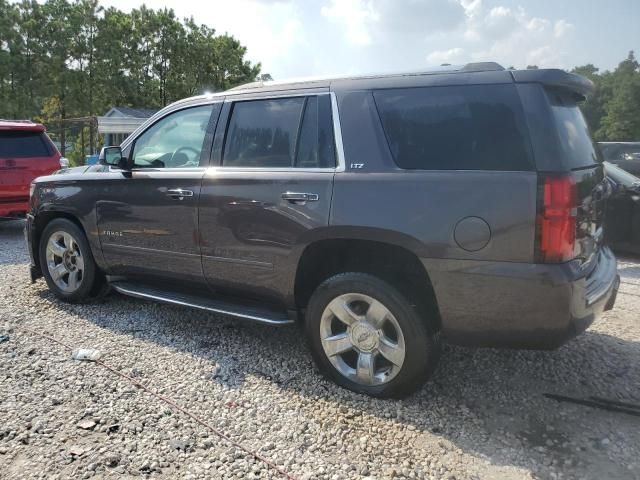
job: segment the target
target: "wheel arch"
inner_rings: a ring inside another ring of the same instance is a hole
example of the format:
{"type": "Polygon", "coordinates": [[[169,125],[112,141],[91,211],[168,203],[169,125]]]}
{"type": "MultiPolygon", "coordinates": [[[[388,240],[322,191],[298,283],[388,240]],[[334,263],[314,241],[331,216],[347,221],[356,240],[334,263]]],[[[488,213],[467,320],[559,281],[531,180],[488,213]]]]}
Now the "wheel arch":
{"type": "MultiPolygon", "coordinates": [[[[293,302],[299,311],[304,311],[310,297],[317,286],[331,276],[351,271],[371,274],[395,286],[412,301],[427,323],[428,330],[432,333],[441,330],[441,323],[437,300],[429,274],[415,251],[417,240],[402,234],[384,231],[384,233],[373,236],[368,231],[365,239],[360,236],[342,235],[317,240],[307,245],[301,253],[296,269],[293,290],[293,302]],[[382,240],[370,240],[378,237],[382,240]]],[[[342,229],[343,234],[351,233],[349,229],[342,229]]]]}
{"type": "Polygon", "coordinates": [[[91,241],[86,229],[78,217],[70,212],[58,210],[42,210],[35,216],[32,233],[32,239],[30,247],[32,256],[38,276],[43,275],[40,266],[40,243],[42,234],[49,223],[57,219],[66,219],[72,222],[82,230],[91,247],[91,241]]]}

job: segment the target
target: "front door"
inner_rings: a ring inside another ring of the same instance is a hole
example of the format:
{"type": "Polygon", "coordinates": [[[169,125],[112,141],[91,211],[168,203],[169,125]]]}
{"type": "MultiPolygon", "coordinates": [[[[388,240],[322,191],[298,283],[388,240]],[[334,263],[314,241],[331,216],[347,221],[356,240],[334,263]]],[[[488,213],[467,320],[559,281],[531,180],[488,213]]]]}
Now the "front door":
{"type": "Polygon", "coordinates": [[[105,191],[96,205],[97,221],[104,258],[112,274],[144,277],[151,279],[168,278],[193,282],[203,282],[198,237],[198,207],[202,178],[209,161],[214,118],[220,110],[220,103],[182,109],[169,114],[152,125],[134,140],[129,155],[132,168],[130,176],[126,173],[119,179],[105,186],[105,191]]]}
{"type": "Polygon", "coordinates": [[[281,300],[288,287],[286,282],[296,274],[291,272],[292,258],[328,225],[335,165],[335,151],[331,118],[331,103],[329,94],[263,99],[250,99],[226,103],[219,125],[227,125],[226,132],[219,128],[216,134],[214,155],[221,166],[208,170],[204,178],[199,216],[203,270],[208,283],[214,290],[234,291],[260,298],[281,300]]]}

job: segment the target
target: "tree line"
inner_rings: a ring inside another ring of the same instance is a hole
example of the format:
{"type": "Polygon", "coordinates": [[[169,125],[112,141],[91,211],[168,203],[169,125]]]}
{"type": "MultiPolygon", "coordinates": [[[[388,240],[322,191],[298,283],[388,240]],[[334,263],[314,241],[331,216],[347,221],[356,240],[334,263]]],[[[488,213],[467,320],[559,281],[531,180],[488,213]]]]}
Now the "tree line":
{"type": "MultiPolygon", "coordinates": [[[[178,99],[208,91],[219,91],[257,79],[262,66],[245,60],[246,48],[230,35],[217,35],[214,29],[196,23],[193,18],[177,19],[172,9],[155,10],[142,6],[127,13],[112,7],[104,9],[97,0],[46,0],[43,4],[33,0],[11,3],[7,0],[0,0],[0,118],[37,119],[48,125],[70,125],[70,120],[104,114],[113,105],[159,108],[178,99]]],[[[66,129],[60,128],[61,140],[64,145],[66,129]]]]}
{"type": "Polygon", "coordinates": [[[588,78],[593,81],[596,87],[595,94],[580,106],[597,141],[640,141],[640,65],[632,50],[626,59],[621,62],[614,70],[601,72],[597,67],[591,64],[577,67],[572,71],[588,78]]]}
{"type": "MultiPolygon", "coordinates": [[[[79,144],[78,162],[85,153],[85,143],[93,144],[94,129],[87,129],[88,118],[105,113],[113,105],[159,108],[178,99],[207,91],[219,91],[269,75],[260,75],[261,65],[245,60],[246,49],[233,36],[216,34],[215,30],[205,25],[197,24],[193,18],[178,19],[172,9],[152,10],[143,5],[127,13],[112,7],[103,9],[98,0],[23,0],[19,3],[0,0],[0,118],[27,118],[39,120],[47,125],[51,135],[62,144],[62,150],[70,142],[79,144]]],[[[591,79],[596,84],[596,93],[581,106],[597,140],[640,140],[640,66],[631,52],[613,71],[601,71],[592,64],[576,67],[573,71],[591,79]]]]}

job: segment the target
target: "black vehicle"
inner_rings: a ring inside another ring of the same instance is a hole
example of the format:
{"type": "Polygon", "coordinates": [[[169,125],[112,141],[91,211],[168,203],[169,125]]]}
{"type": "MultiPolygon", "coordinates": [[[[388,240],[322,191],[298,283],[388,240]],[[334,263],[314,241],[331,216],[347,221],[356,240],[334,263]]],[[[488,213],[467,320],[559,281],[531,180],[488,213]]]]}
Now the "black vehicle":
{"type": "Polygon", "coordinates": [[[587,79],[558,70],[507,71],[491,63],[446,68],[435,72],[320,80],[293,83],[257,82],[221,93],[182,100],[157,113],[119,146],[103,149],[100,166],[41,178],[34,183],[27,228],[34,280],[43,274],[51,290],[61,299],[75,303],[99,294],[107,284],[123,294],[214,311],[272,325],[302,322],[314,358],[322,371],[342,386],[376,396],[403,396],[420,387],[436,366],[441,335],[458,344],[553,349],[588,327],[604,310],[612,308],[619,283],[615,257],[602,243],[606,185],[602,164],[576,102],[594,89],[587,79]]]}
{"type": "Polygon", "coordinates": [[[640,142],[598,142],[605,161],[612,163],[616,165],[627,172],[637,176],[640,175],[640,142]]]}
{"type": "Polygon", "coordinates": [[[613,193],[607,202],[606,231],[607,241],[615,251],[640,255],[640,179],[617,166],[605,161],[605,170],[607,177],[613,184],[613,193]]]}

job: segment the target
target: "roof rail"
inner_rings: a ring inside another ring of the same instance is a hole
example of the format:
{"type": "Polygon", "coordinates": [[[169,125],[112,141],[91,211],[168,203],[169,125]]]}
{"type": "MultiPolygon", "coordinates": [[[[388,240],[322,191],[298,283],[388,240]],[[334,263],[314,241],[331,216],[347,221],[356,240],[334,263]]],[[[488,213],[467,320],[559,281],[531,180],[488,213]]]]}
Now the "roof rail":
{"type": "Polygon", "coordinates": [[[264,86],[264,82],[260,80],[261,81],[256,81],[243,84],[237,86],[229,89],[227,91],[243,90],[245,89],[258,88],[264,86]]]}
{"type": "Polygon", "coordinates": [[[496,62],[476,62],[472,63],[465,64],[461,70],[465,72],[471,72],[494,71],[503,71],[506,69],[496,62]]]}
{"type": "Polygon", "coordinates": [[[297,78],[279,81],[255,81],[240,85],[227,90],[228,91],[236,91],[260,88],[269,85],[284,85],[290,83],[307,82],[321,80],[338,80],[361,79],[390,76],[389,77],[416,75],[443,74],[448,73],[502,71],[506,69],[496,62],[475,62],[462,65],[456,65],[444,64],[433,69],[429,69],[412,72],[382,73],[373,73],[332,77],[321,77],[297,78]]]}
{"type": "Polygon", "coordinates": [[[0,121],[5,122],[20,123],[33,124],[36,123],[31,120],[27,120],[11,119],[4,119],[0,118],[0,121]]]}

